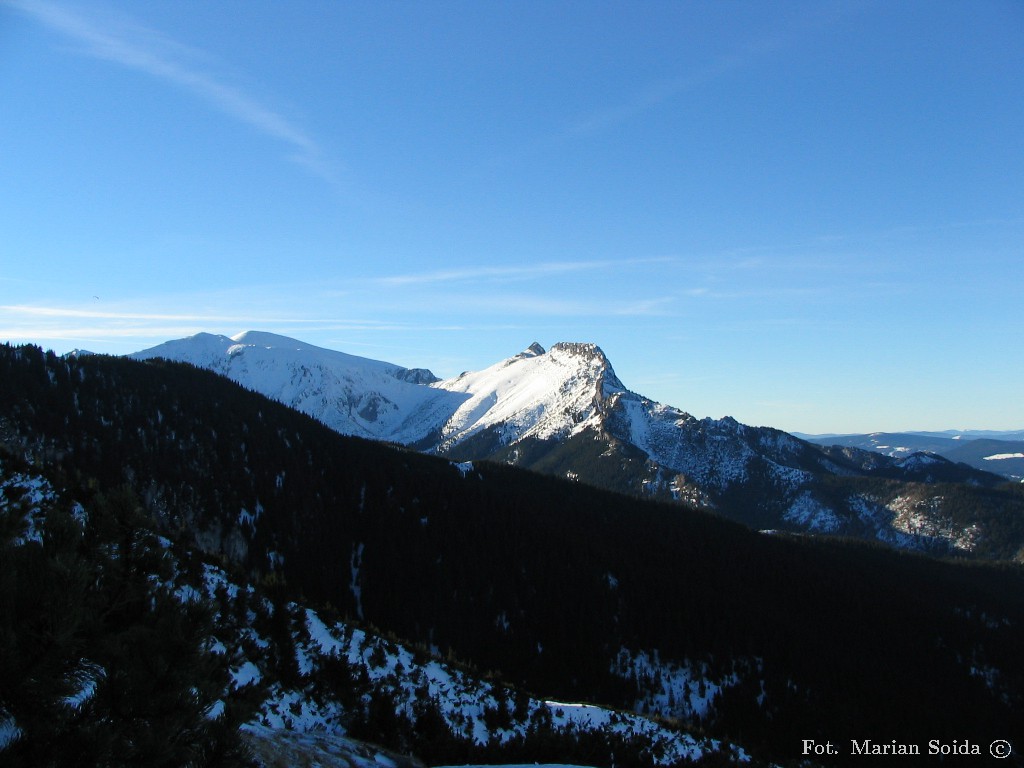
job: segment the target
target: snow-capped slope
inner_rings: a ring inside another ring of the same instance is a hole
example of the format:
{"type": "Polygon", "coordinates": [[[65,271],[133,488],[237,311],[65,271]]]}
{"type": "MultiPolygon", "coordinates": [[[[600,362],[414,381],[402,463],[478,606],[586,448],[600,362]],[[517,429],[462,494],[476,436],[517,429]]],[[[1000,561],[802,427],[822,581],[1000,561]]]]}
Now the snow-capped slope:
{"type": "Polygon", "coordinates": [[[442,426],[437,450],[443,452],[482,430],[492,427],[500,428],[503,443],[507,444],[529,437],[544,439],[556,438],[578,433],[585,429],[599,427],[605,401],[613,394],[625,391],[603,352],[594,344],[557,343],[548,352],[535,343],[521,353],[481,371],[463,373],[459,377],[434,384],[435,388],[462,395],[467,397],[442,426]]]}
{"type": "MultiPolygon", "coordinates": [[[[559,343],[546,350],[536,342],[520,353],[482,370],[439,382],[431,373],[320,348],[280,335],[251,331],[230,337],[202,333],[135,353],[133,359],[167,358],[208,369],[314,417],[340,432],[413,445],[430,452],[447,453],[484,430],[494,431],[497,445],[507,446],[528,438],[547,440],[567,438],[589,430],[604,432],[613,410],[628,422],[615,435],[650,454],[652,459],[680,471],[695,471],[680,453],[679,428],[698,423],[689,414],[655,403],[626,390],[602,350],[594,344],[559,343]]],[[[742,469],[728,472],[730,479],[742,469]]]]}
{"type": "Polygon", "coordinates": [[[130,355],[136,359],[166,358],[208,369],[314,417],[340,432],[418,446],[442,453],[483,430],[499,426],[505,444],[531,436],[543,439],[565,436],[599,424],[602,405],[610,395],[625,391],[602,351],[593,344],[559,343],[546,352],[539,344],[479,372],[468,372],[447,381],[438,381],[428,370],[411,369],[321,348],[280,335],[251,331],[228,337],[203,333],[167,343],[130,355]]]}
{"type": "Polygon", "coordinates": [[[377,439],[412,442],[426,434],[417,432],[418,423],[405,423],[409,414],[420,412],[449,411],[457,407],[459,398],[424,385],[437,380],[425,369],[410,369],[315,346],[287,337],[264,332],[248,331],[231,337],[201,333],[188,338],[171,341],[131,355],[135,359],[163,358],[188,363],[217,372],[249,388],[316,418],[338,432],[377,439]]]}
{"type": "Polygon", "coordinates": [[[392,442],[461,460],[488,459],[512,463],[619,491],[711,507],[752,527],[860,536],[904,544],[915,536],[893,527],[893,511],[878,503],[867,516],[859,492],[842,496],[818,487],[824,477],[881,477],[899,481],[991,484],[983,472],[965,476],[963,467],[922,453],[898,459],[851,447],[821,448],[778,430],[743,425],[731,418],[699,419],[677,408],[659,403],[626,389],[599,346],[585,343],[557,343],[548,350],[536,344],[487,368],[441,381],[428,372],[316,347],[288,337],[251,331],[230,337],[204,334],[166,343],[131,356],[139,359],[162,357],[207,368],[315,418],[338,432],[392,442]]]}
{"type": "Polygon", "coordinates": [[[620,417],[610,420],[611,431],[616,437],[641,449],[651,461],[664,468],[684,475],[691,481],[706,489],[724,490],[730,484],[747,479],[750,462],[759,459],[767,461],[772,475],[780,482],[791,485],[802,483],[809,479],[810,473],[805,469],[807,458],[799,441],[784,433],[769,429],[748,427],[729,417],[718,419],[699,419],[678,409],[655,402],[631,392],[624,392],[612,398],[608,408],[620,417]]]}

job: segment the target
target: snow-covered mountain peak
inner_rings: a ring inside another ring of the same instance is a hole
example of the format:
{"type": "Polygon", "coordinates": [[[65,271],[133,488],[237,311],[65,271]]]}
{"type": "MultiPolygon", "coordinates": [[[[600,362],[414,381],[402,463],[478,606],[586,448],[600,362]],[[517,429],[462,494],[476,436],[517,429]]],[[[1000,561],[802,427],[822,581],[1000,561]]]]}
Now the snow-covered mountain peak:
{"type": "Polygon", "coordinates": [[[594,343],[558,342],[546,350],[538,343],[483,370],[467,372],[440,382],[427,370],[406,368],[326,349],[272,333],[249,331],[231,337],[200,334],[136,353],[135,358],[166,357],[208,368],[314,417],[340,432],[406,444],[428,452],[484,456],[528,438],[555,442],[589,432],[636,446],[655,464],[717,488],[744,476],[751,457],[770,447],[772,454],[793,454],[796,449],[771,440],[771,446],[749,446],[746,428],[729,418],[699,420],[678,409],[651,401],[626,389],[602,349],[594,343]]]}
{"type": "Polygon", "coordinates": [[[424,369],[408,369],[392,364],[319,347],[288,337],[260,331],[247,331],[231,337],[206,333],[171,341],[131,355],[135,359],[165,358],[188,363],[217,372],[247,387],[313,416],[339,432],[378,439],[413,441],[424,436],[418,430],[418,424],[405,425],[408,415],[430,405],[441,406],[442,411],[456,407],[452,398],[424,385],[438,380],[432,373],[424,369]]]}
{"type": "Polygon", "coordinates": [[[625,388],[615,373],[609,360],[601,348],[594,343],[566,342],[559,342],[552,346],[548,354],[560,357],[567,361],[574,361],[570,364],[584,365],[591,371],[602,384],[602,397],[608,397],[617,392],[624,392],[625,388]]]}
{"type": "Polygon", "coordinates": [[[559,342],[546,351],[538,344],[532,344],[527,350],[481,371],[463,373],[457,378],[437,383],[434,387],[468,396],[441,429],[442,440],[438,448],[444,451],[485,430],[498,429],[500,443],[509,444],[527,437],[546,439],[575,434],[589,427],[598,427],[604,402],[613,392],[625,391],[603,353],[597,345],[559,342]]]}
{"type": "Polygon", "coordinates": [[[603,351],[593,343],[559,342],[547,350],[536,341],[521,352],[484,369],[441,382],[427,369],[412,369],[322,348],[278,334],[250,330],[230,337],[205,333],[169,342],[131,355],[137,359],[163,357],[210,369],[314,417],[342,433],[399,442],[442,453],[480,432],[490,431],[499,444],[507,445],[527,437],[546,439],[569,436],[590,428],[601,432],[611,398],[627,393],[603,351]]]}
{"type": "Polygon", "coordinates": [[[250,330],[229,336],[199,333],[189,337],[170,341],[130,355],[134,359],[149,359],[159,357],[181,361],[224,372],[231,358],[244,354],[248,360],[279,363],[284,361],[324,365],[337,369],[345,369],[349,372],[377,371],[405,381],[411,379],[427,379],[431,382],[439,380],[427,369],[407,369],[397,365],[320,347],[289,337],[268,332],[250,330]]]}

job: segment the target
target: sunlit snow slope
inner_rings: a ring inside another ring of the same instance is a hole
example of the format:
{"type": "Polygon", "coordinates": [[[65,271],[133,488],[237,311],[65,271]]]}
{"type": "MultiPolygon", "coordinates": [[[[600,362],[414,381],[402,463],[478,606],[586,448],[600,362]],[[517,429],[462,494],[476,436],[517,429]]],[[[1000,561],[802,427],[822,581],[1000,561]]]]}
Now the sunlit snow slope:
{"type": "Polygon", "coordinates": [[[163,358],[188,363],[220,373],[242,385],[314,417],[338,432],[377,439],[411,442],[423,437],[429,429],[419,432],[420,422],[408,423],[409,414],[450,413],[458,404],[459,398],[424,385],[437,380],[430,372],[422,369],[411,369],[314,346],[288,337],[263,332],[250,331],[230,337],[203,333],[166,343],[131,355],[135,359],[163,358]]]}
{"type": "Polygon", "coordinates": [[[456,378],[436,383],[434,387],[468,397],[443,424],[438,449],[443,451],[488,427],[500,427],[505,444],[529,437],[544,439],[562,437],[599,426],[604,401],[613,393],[625,391],[602,351],[593,344],[557,343],[547,352],[537,343],[519,354],[478,372],[466,372],[456,378]]]}
{"type": "Polygon", "coordinates": [[[442,452],[488,427],[499,427],[506,444],[527,437],[562,437],[599,424],[605,400],[612,394],[626,392],[601,350],[593,344],[559,343],[547,351],[537,344],[482,371],[465,373],[453,379],[439,382],[428,370],[412,369],[321,348],[280,335],[251,331],[229,337],[202,333],[192,337],[171,341],[130,356],[137,359],[165,358],[206,368],[314,417],[339,432],[409,444],[442,452]]]}

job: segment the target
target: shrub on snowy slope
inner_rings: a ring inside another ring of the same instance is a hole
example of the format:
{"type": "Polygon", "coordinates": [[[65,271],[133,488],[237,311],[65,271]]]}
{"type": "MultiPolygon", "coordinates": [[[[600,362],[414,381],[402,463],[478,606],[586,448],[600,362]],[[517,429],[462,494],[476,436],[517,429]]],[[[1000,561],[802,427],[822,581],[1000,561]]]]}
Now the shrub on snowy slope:
{"type": "Polygon", "coordinates": [[[227,572],[153,532],[130,489],[104,495],[78,489],[87,502],[71,504],[32,468],[7,455],[0,463],[0,524],[4,557],[0,567],[0,658],[0,752],[6,765],[250,765],[253,758],[246,743],[269,765],[291,754],[330,764],[330,754],[361,752],[370,765],[375,754],[352,740],[363,738],[430,762],[571,761],[652,768],[717,755],[732,764],[744,757],[743,751],[673,730],[627,713],[539,701],[496,682],[489,682],[360,628],[329,619],[288,599],[279,583],[268,589],[236,583],[227,572]],[[282,731],[310,735],[306,738],[281,737],[282,731]]]}

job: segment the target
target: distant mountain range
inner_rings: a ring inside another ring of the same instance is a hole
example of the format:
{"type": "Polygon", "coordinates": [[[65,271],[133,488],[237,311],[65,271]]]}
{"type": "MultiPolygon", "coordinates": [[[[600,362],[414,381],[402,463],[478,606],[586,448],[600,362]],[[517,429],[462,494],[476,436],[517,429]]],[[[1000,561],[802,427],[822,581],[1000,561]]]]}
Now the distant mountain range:
{"type": "Polygon", "coordinates": [[[888,436],[907,436],[912,439],[921,438],[937,438],[940,442],[947,439],[956,440],[970,440],[984,438],[1000,440],[1024,440],[1024,430],[972,430],[950,429],[948,430],[934,431],[878,432],[861,434],[855,433],[826,433],[818,434],[794,432],[792,433],[805,439],[828,440],[839,438],[877,436],[881,438],[888,436]]]}
{"type": "Polygon", "coordinates": [[[1024,557],[1024,539],[1014,522],[1024,511],[1019,497],[997,489],[1005,477],[930,453],[916,452],[892,457],[858,446],[826,447],[770,428],[744,426],[731,418],[701,419],[628,390],[601,349],[592,343],[557,343],[548,350],[536,344],[481,371],[441,381],[427,369],[412,369],[325,349],[276,334],[251,331],[232,337],[203,334],[162,344],[130,356],[140,360],[163,358],[207,368],[313,417],[338,432],[390,442],[461,461],[486,459],[515,465],[625,493],[707,508],[757,529],[853,536],[938,553],[956,553],[1003,559],[1024,557]]]}
{"type": "Polygon", "coordinates": [[[1006,431],[991,431],[949,430],[942,432],[922,432],[812,435],[796,433],[800,438],[822,445],[840,445],[875,451],[891,457],[903,458],[917,452],[934,453],[954,462],[961,462],[982,470],[999,474],[1016,481],[1024,481],[1024,430],[1006,431]]]}

